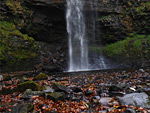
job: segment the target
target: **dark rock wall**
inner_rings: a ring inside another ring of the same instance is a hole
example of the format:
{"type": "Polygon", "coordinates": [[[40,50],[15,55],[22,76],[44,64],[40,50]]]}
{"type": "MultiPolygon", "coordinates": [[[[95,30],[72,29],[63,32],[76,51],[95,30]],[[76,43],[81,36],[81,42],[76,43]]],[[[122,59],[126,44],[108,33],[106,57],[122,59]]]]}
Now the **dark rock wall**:
{"type": "MultiPolygon", "coordinates": [[[[35,57],[37,62],[35,68],[40,70],[44,64],[44,68],[47,66],[60,70],[64,70],[67,66],[67,56],[68,46],[65,15],[66,9],[66,1],[64,0],[6,0],[0,0],[0,22],[6,21],[15,25],[15,29],[22,33],[20,36],[23,35],[28,34],[28,36],[32,37],[36,43],[37,48],[33,51],[37,52],[35,57]],[[38,43],[35,41],[39,41],[38,43]]],[[[90,18],[88,14],[92,13],[96,10],[98,12],[98,16],[96,18],[96,22],[100,25],[95,27],[98,34],[96,37],[98,42],[96,43],[101,43],[104,45],[114,43],[121,40],[125,40],[131,33],[138,34],[144,34],[148,35],[150,31],[149,23],[150,19],[150,13],[149,15],[150,7],[150,0],[128,0],[130,1],[122,0],[84,0],[85,3],[84,7],[85,11],[85,15],[90,18]],[[93,8],[90,8],[92,4],[93,8]],[[96,3],[96,8],[94,7],[96,3]]],[[[1,58],[1,62],[6,62],[6,58],[5,60],[1,58]]],[[[32,59],[27,58],[29,62],[32,59]]],[[[7,65],[2,63],[1,63],[2,66],[7,65]]],[[[2,36],[4,40],[5,36],[2,36]]],[[[90,28],[87,30],[90,31],[90,28]]],[[[9,51],[4,51],[7,52],[9,51]]]]}

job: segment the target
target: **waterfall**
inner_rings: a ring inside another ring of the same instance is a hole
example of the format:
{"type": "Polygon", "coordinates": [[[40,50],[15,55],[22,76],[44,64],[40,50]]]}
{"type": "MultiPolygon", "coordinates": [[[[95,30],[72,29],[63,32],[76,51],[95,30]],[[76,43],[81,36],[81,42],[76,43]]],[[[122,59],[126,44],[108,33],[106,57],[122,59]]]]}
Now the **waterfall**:
{"type": "MultiPolygon", "coordinates": [[[[86,34],[88,34],[88,37],[90,44],[89,46],[91,47],[98,48],[102,45],[100,39],[101,39],[100,36],[101,38],[100,33],[100,26],[98,20],[99,15],[98,12],[98,1],[96,0],[90,0],[88,1],[89,3],[89,10],[87,14],[86,15],[87,19],[88,17],[87,21],[88,25],[87,23],[87,29],[90,29],[87,31],[90,31],[86,34]]],[[[101,69],[105,69],[109,67],[108,64],[106,65],[106,61],[107,62],[109,61],[106,59],[102,53],[101,54],[97,51],[90,52],[89,50],[90,55],[89,58],[89,66],[90,68],[88,69],[92,70],[101,69]]]]}
{"type": "Polygon", "coordinates": [[[69,49],[69,71],[78,71],[85,70],[89,68],[88,53],[88,42],[86,35],[86,31],[85,20],[83,12],[83,1],[81,0],[67,0],[67,11],[66,15],[67,25],[67,30],[69,37],[69,45],[68,43],[69,49]]]}
{"type": "Polygon", "coordinates": [[[67,0],[67,10],[66,14],[67,28],[68,35],[69,57],[69,70],[67,71],[80,71],[87,70],[102,69],[106,69],[107,67],[105,63],[105,59],[106,60],[104,56],[99,54],[96,52],[91,52],[89,49],[89,47],[97,47],[96,42],[98,41],[95,39],[100,39],[99,32],[99,26],[97,21],[95,20],[98,18],[97,9],[97,0],[86,0],[86,4],[87,2],[88,4],[88,12],[87,9],[85,13],[84,8],[84,3],[85,1],[81,0],[67,0]]]}

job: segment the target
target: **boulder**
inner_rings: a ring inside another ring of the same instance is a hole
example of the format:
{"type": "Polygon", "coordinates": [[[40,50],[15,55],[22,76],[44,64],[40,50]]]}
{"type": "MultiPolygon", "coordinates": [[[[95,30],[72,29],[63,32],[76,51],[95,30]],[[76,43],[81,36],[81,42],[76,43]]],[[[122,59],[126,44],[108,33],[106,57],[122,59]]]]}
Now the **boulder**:
{"type": "Polygon", "coordinates": [[[47,80],[48,79],[48,75],[47,75],[44,73],[40,73],[33,79],[36,80],[47,80]]]}
{"type": "Polygon", "coordinates": [[[148,96],[146,93],[130,93],[132,94],[127,94],[122,97],[118,98],[120,103],[122,104],[120,105],[129,105],[137,107],[150,108],[150,105],[147,103],[149,103],[148,96]]]}
{"type": "Polygon", "coordinates": [[[52,87],[55,91],[60,92],[68,93],[69,92],[69,88],[60,84],[56,83],[54,83],[53,82],[52,87]]]}
{"type": "Polygon", "coordinates": [[[45,93],[45,97],[48,99],[50,99],[54,101],[55,102],[59,101],[60,100],[64,101],[64,95],[62,93],[58,92],[54,92],[52,93],[45,93]]]}
{"type": "MultiPolygon", "coordinates": [[[[29,113],[33,111],[34,109],[34,105],[29,103],[24,103],[26,104],[20,104],[14,107],[9,108],[11,109],[11,112],[12,113],[29,113]]],[[[9,113],[11,113],[9,112],[8,112],[6,109],[5,113],[9,113]]]]}
{"type": "Polygon", "coordinates": [[[32,81],[27,81],[25,82],[24,82],[20,84],[18,84],[18,91],[22,92],[26,90],[27,89],[32,89],[33,91],[37,91],[41,90],[41,88],[36,82],[32,81]]]}
{"type": "Polygon", "coordinates": [[[39,91],[33,91],[30,89],[26,89],[26,90],[23,95],[22,98],[25,99],[29,99],[33,97],[31,96],[39,95],[39,96],[43,94],[45,92],[39,91]]]}

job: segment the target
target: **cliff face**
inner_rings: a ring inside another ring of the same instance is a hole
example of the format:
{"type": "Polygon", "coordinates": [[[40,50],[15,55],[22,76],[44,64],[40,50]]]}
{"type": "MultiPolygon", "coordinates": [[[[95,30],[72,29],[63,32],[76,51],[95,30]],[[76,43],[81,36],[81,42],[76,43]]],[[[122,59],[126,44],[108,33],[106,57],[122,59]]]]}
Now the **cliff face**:
{"type": "MultiPolygon", "coordinates": [[[[0,52],[1,60],[0,65],[3,66],[10,65],[10,61],[12,66],[17,62],[21,63],[22,61],[29,62],[34,60],[32,59],[36,59],[35,64],[41,63],[45,65],[45,64],[55,68],[61,69],[65,69],[67,65],[67,40],[66,21],[65,17],[66,7],[66,1],[64,0],[5,0],[0,0],[0,20],[1,24],[0,37],[1,37],[0,44],[1,42],[0,48],[0,52]],[[6,42],[7,42],[8,38],[11,43],[15,40],[22,44],[25,48],[18,46],[18,48],[21,48],[20,51],[24,51],[24,49],[30,53],[26,53],[26,57],[21,56],[23,52],[18,52],[14,48],[10,43],[9,47],[6,42]],[[4,24],[16,26],[12,29],[8,29],[9,27],[4,24]],[[31,38],[25,38],[27,40],[22,42],[19,40],[24,40],[24,35],[31,38]],[[26,48],[26,43],[29,43],[32,49],[28,48],[29,44],[26,48]],[[18,53],[17,58],[13,53],[12,55],[13,51],[18,53]],[[13,34],[9,32],[17,31],[18,33],[13,34]],[[31,43],[30,39],[33,38],[32,45],[31,43]],[[9,59],[13,59],[13,62],[8,60],[9,59]],[[10,49],[4,49],[2,48],[12,48],[10,49]],[[30,55],[33,51],[34,55],[30,55]],[[49,43],[47,44],[43,43],[49,43]]],[[[101,43],[105,45],[117,42],[117,41],[124,40],[128,37],[132,37],[134,35],[145,35],[145,36],[149,35],[150,25],[150,0],[128,0],[130,1],[122,0],[84,0],[85,4],[84,7],[85,11],[85,15],[94,12],[96,9],[98,13],[96,20],[99,24],[96,29],[100,37],[96,37],[101,40],[101,43]],[[91,4],[95,8],[91,9],[91,4]]],[[[112,54],[107,48],[105,52],[110,58],[112,54]]],[[[114,56],[118,55],[113,53],[114,56]]]]}

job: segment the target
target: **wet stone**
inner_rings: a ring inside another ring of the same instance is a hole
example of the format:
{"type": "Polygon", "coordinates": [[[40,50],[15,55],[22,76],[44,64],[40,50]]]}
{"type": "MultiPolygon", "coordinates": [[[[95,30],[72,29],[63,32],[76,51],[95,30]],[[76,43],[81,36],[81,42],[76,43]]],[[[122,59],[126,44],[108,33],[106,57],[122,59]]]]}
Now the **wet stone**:
{"type": "Polygon", "coordinates": [[[119,78],[125,79],[129,77],[129,75],[127,74],[123,74],[125,75],[118,75],[118,79],[119,78]]]}
{"type": "Polygon", "coordinates": [[[150,108],[148,97],[149,96],[145,93],[130,93],[132,94],[127,94],[122,97],[118,98],[120,103],[122,104],[120,105],[129,105],[137,107],[150,108]]]}
{"type": "Polygon", "coordinates": [[[91,90],[86,90],[85,93],[86,96],[88,96],[92,94],[93,94],[95,93],[91,90]]]}
{"type": "Polygon", "coordinates": [[[105,106],[106,106],[111,102],[112,98],[110,97],[102,97],[99,101],[99,103],[105,106]]]}
{"type": "Polygon", "coordinates": [[[46,93],[46,95],[44,95],[48,98],[46,99],[54,100],[52,101],[56,102],[60,100],[64,101],[64,95],[62,93],[58,92],[55,92],[51,93],[46,93]]]}
{"type": "Polygon", "coordinates": [[[113,85],[109,87],[109,92],[117,91],[121,91],[125,90],[129,88],[129,85],[123,84],[116,84],[118,85],[113,85]]]}
{"type": "Polygon", "coordinates": [[[136,113],[136,111],[134,109],[130,108],[126,109],[123,113],[136,113]]]}
{"type": "Polygon", "coordinates": [[[3,75],[0,75],[0,81],[3,81],[3,75]]]}
{"type": "Polygon", "coordinates": [[[81,88],[77,87],[72,87],[73,92],[82,92],[81,88]]]}
{"type": "Polygon", "coordinates": [[[80,101],[81,100],[81,96],[75,96],[77,97],[73,96],[71,100],[74,101],[80,101]]]}
{"type": "MultiPolygon", "coordinates": [[[[28,113],[33,111],[34,109],[34,108],[33,104],[27,103],[23,104],[18,104],[17,106],[9,108],[11,109],[11,112],[12,113],[28,113]]],[[[11,113],[9,112],[8,112],[6,109],[5,113],[9,113],[11,113]]]]}
{"type": "Polygon", "coordinates": [[[46,93],[50,93],[54,92],[54,89],[53,89],[48,86],[45,88],[47,89],[42,91],[46,93]]]}
{"type": "Polygon", "coordinates": [[[52,86],[53,89],[58,92],[62,92],[69,93],[69,88],[60,84],[57,83],[53,83],[52,86]]]}
{"type": "Polygon", "coordinates": [[[27,100],[32,98],[33,96],[38,95],[39,95],[39,96],[43,94],[43,92],[41,91],[33,91],[30,89],[26,89],[26,90],[23,95],[22,98],[22,99],[26,99],[27,100]]]}

